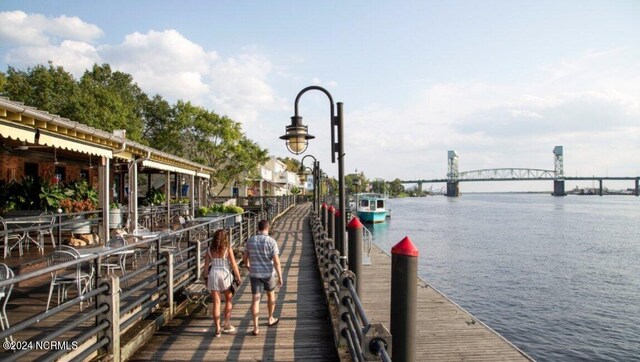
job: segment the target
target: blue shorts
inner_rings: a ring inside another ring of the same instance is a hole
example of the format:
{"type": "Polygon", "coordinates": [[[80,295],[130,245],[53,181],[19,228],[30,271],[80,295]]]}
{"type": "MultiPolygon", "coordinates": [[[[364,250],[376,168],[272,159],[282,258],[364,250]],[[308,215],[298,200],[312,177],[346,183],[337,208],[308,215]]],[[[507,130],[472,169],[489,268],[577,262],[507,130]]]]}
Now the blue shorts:
{"type": "Polygon", "coordinates": [[[251,289],[252,294],[261,294],[263,289],[268,292],[273,291],[277,285],[276,280],[277,276],[273,276],[265,278],[258,278],[250,277],[251,289]]]}

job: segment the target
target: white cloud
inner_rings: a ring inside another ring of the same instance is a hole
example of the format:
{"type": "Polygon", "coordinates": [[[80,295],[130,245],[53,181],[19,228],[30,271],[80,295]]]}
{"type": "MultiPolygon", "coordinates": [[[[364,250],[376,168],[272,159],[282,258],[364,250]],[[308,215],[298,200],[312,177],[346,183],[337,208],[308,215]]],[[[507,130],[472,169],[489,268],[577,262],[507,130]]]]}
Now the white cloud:
{"type": "Polygon", "coordinates": [[[43,64],[50,60],[57,65],[63,65],[66,70],[77,76],[81,75],[87,68],[91,68],[96,63],[101,63],[101,58],[95,47],[90,44],[82,42],[69,40],[65,40],[58,45],[24,46],[11,49],[8,51],[5,58],[8,64],[29,66],[37,64],[43,64]]]}
{"type": "Polygon", "coordinates": [[[61,16],[56,18],[16,11],[0,13],[0,38],[13,46],[5,54],[5,61],[13,66],[22,67],[45,63],[50,60],[57,65],[61,65],[78,77],[95,63],[107,62],[115,69],[131,74],[144,91],[151,94],[159,93],[170,100],[185,99],[227,115],[241,122],[255,123],[258,119],[260,112],[284,109],[284,99],[280,97],[269,83],[269,78],[274,71],[269,59],[254,49],[246,48],[239,54],[226,58],[219,56],[214,50],[207,50],[186,38],[176,30],[149,31],[145,34],[137,32],[127,35],[121,43],[96,45],[90,43],[104,34],[96,25],[86,23],[76,17],[61,16]]]}
{"type": "MultiPolygon", "coordinates": [[[[584,175],[598,174],[635,175],[639,169],[632,155],[640,153],[640,74],[636,73],[639,55],[623,49],[608,52],[588,53],[581,57],[543,68],[538,74],[535,82],[523,84],[478,82],[438,83],[428,86],[418,97],[398,106],[373,106],[349,113],[346,125],[348,163],[369,175],[387,178],[422,179],[441,178],[446,175],[446,150],[455,149],[460,154],[460,170],[506,167],[523,167],[553,169],[553,156],[551,151],[555,145],[565,145],[565,171],[570,175],[577,173],[584,175]]],[[[465,184],[465,190],[486,189],[492,185],[465,184]]],[[[531,187],[524,184],[515,187],[531,187]]],[[[538,187],[548,188],[546,184],[538,187]]]]}
{"type": "Polygon", "coordinates": [[[91,42],[103,36],[103,31],[95,25],[87,23],[76,17],[61,16],[54,18],[44,16],[40,14],[27,14],[21,11],[10,11],[6,12],[0,12],[0,40],[4,43],[20,46],[45,45],[56,44],[66,40],[72,40],[84,42],[91,42]]]}
{"type": "Polygon", "coordinates": [[[178,99],[202,100],[210,91],[210,87],[205,78],[210,74],[210,66],[219,56],[214,52],[207,52],[198,45],[190,41],[173,29],[160,32],[150,30],[147,34],[135,33],[127,35],[122,43],[115,45],[103,45],[98,48],[104,59],[116,69],[132,74],[136,82],[147,92],[158,93],[173,100],[178,99]]]}

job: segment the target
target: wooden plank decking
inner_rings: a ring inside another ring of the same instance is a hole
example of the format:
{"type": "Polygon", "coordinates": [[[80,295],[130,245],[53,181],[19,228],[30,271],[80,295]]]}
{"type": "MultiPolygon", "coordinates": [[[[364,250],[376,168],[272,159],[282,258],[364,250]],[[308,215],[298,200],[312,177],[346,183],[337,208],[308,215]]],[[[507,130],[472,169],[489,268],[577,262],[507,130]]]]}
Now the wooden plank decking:
{"type": "MultiPolygon", "coordinates": [[[[481,323],[477,319],[449,300],[422,280],[417,279],[418,286],[417,295],[416,361],[460,361],[464,360],[479,361],[526,361],[530,359],[519,350],[481,323]]],[[[371,257],[372,265],[362,266],[362,300],[364,308],[371,322],[379,322],[390,328],[390,293],[391,271],[391,257],[374,245],[371,251],[371,257]]]]}
{"type": "Polygon", "coordinates": [[[298,360],[333,361],[337,359],[328,312],[316,263],[308,222],[309,204],[294,207],[272,225],[271,235],[278,241],[283,269],[284,286],[276,291],[277,299],[275,316],[281,319],[276,327],[266,327],[266,295],[261,304],[261,323],[260,336],[251,335],[252,325],[250,308],[251,296],[248,277],[243,277],[243,283],[234,299],[234,305],[231,324],[239,328],[236,335],[223,335],[219,338],[214,338],[213,321],[210,310],[207,316],[203,307],[188,316],[180,314],[154,335],[153,339],[138,351],[130,360],[204,360],[208,361],[223,360],[256,360],[267,361],[298,360]]]}

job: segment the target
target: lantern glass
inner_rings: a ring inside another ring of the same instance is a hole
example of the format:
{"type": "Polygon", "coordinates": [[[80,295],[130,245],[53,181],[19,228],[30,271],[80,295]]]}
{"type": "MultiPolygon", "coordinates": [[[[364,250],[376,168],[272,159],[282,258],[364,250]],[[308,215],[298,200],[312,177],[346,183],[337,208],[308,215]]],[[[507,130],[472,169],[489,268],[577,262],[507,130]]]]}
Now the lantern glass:
{"type": "Polygon", "coordinates": [[[292,130],[287,133],[291,136],[287,139],[287,147],[289,151],[297,155],[303,153],[307,149],[308,143],[307,139],[305,137],[305,133],[301,132],[298,130],[292,130]]]}

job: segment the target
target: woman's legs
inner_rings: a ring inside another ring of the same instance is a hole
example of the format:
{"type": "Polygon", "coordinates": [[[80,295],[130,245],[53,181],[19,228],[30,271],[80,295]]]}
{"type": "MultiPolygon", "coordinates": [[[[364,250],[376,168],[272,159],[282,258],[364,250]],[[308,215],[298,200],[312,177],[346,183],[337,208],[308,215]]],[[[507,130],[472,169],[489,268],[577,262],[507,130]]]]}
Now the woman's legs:
{"type": "Polygon", "coordinates": [[[214,334],[218,335],[221,333],[220,318],[220,306],[221,302],[220,293],[219,291],[211,291],[211,296],[213,301],[212,306],[212,313],[215,324],[216,329],[216,333],[214,334]]]}
{"type": "Polygon", "coordinates": [[[224,291],[225,297],[225,315],[224,328],[228,328],[229,326],[231,315],[233,305],[232,304],[232,295],[229,289],[224,291]]]}

